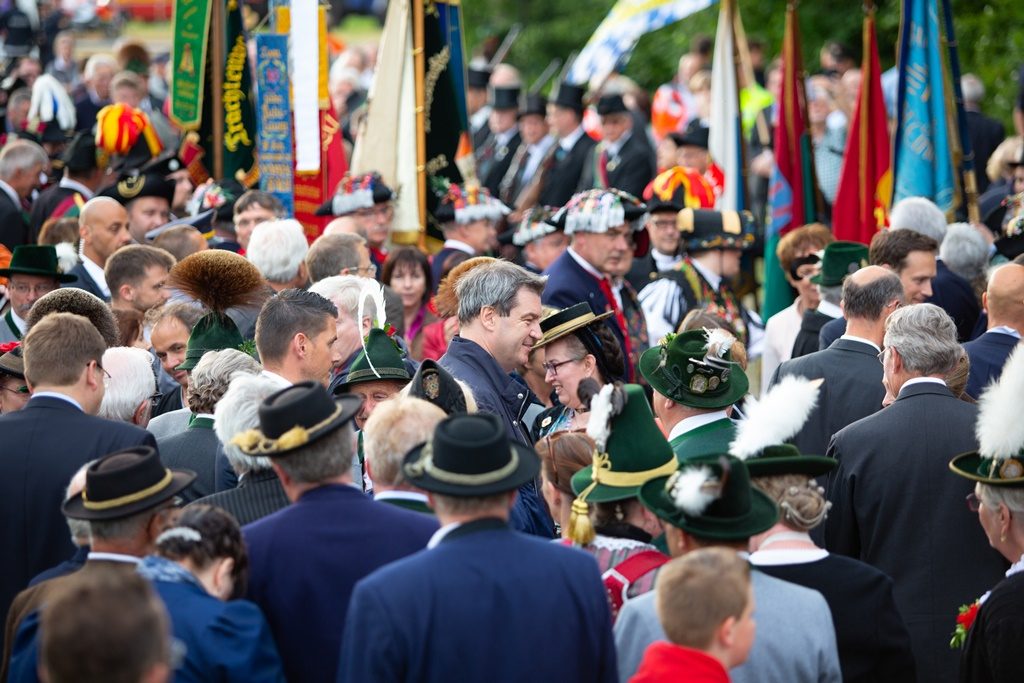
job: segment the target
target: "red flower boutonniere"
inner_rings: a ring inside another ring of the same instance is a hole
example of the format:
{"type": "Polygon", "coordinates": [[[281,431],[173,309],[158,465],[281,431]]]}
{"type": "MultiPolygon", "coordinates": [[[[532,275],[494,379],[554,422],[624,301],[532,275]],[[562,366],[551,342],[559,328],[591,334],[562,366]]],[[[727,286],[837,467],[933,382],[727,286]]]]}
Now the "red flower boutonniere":
{"type": "Polygon", "coordinates": [[[19,346],[21,342],[15,341],[16,342],[11,342],[0,344],[0,355],[5,354],[11,351],[19,346]]]}
{"type": "Polygon", "coordinates": [[[962,648],[968,633],[976,618],[980,605],[980,600],[977,600],[972,603],[960,606],[956,620],[956,624],[950,644],[951,649],[957,649],[962,648]]]}
{"type": "Polygon", "coordinates": [[[398,331],[393,325],[387,324],[384,330],[386,335],[390,338],[394,338],[398,331]]]}

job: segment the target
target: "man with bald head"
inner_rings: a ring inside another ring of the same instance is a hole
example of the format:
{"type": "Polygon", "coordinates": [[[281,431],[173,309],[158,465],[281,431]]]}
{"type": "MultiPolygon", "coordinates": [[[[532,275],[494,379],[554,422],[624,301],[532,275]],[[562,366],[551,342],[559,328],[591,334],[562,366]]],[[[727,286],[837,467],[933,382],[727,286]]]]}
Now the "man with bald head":
{"type": "Polygon", "coordinates": [[[86,202],[82,208],[79,217],[79,228],[81,240],[80,262],[69,272],[79,278],[71,286],[83,289],[108,302],[111,298],[111,293],[105,279],[104,270],[108,258],[120,248],[132,243],[132,237],[129,231],[128,213],[120,203],[109,197],[96,197],[86,202]]]}
{"type": "Polygon", "coordinates": [[[999,377],[1007,358],[1020,341],[1024,326],[1024,265],[1009,263],[998,268],[990,275],[987,290],[982,297],[982,304],[988,315],[988,328],[985,334],[963,345],[970,360],[970,369],[966,392],[977,400],[986,386],[999,377]]]}
{"type": "Polygon", "coordinates": [[[824,454],[832,435],[844,427],[881,409],[885,391],[883,384],[883,369],[878,357],[882,350],[886,318],[904,302],[904,290],[899,276],[889,269],[879,266],[867,266],[847,277],[843,284],[842,307],[847,323],[846,332],[826,349],[782,363],[772,377],[771,386],[785,376],[794,375],[814,379],[825,379],[819,394],[819,403],[793,441],[802,453],[824,454]]]}

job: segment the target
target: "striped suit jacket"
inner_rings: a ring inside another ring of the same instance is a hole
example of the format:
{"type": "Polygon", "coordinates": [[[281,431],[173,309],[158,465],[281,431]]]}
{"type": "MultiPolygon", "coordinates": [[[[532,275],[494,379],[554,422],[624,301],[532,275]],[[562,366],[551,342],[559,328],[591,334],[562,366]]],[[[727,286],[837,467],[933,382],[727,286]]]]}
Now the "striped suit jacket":
{"type": "Polygon", "coordinates": [[[277,476],[271,469],[266,471],[251,472],[243,477],[238,487],[215,493],[199,499],[189,505],[206,504],[218,507],[232,514],[241,527],[269,515],[289,505],[290,501],[288,500],[277,476]]]}

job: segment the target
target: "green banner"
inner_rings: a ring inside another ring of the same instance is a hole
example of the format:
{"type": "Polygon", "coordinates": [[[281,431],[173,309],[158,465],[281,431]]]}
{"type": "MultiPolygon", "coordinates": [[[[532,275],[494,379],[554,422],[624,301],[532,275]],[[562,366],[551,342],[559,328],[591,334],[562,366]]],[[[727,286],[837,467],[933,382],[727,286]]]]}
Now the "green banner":
{"type": "Polygon", "coordinates": [[[186,129],[196,129],[201,121],[207,49],[211,11],[211,0],[176,0],[173,29],[174,37],[172,57],[170,118],[178,125],[186,129]]]}

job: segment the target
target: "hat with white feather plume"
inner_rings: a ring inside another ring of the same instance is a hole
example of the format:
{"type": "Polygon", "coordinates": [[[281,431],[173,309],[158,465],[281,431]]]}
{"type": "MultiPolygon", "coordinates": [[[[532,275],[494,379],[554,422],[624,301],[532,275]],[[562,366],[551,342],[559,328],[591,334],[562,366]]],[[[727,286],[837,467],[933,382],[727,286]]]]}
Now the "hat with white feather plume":
{"type": "Polygon", "coordinates": [[[957,455],[949,464],[950,469],[955,473],[966,478],[992,486],[1024,487],[1024,424],[1019,415],[1019,401],[1024,392],[1024,352],[1019,345],[1010,355],[999,378],[984,391],[979,400],[978,417],[975,430],[979,445],[978,450],[957,455]]]}
{"type": "Polygon", "coordinates": [[[749,382],[741,366],[732,360],[731,349],[736,339],[725,330],[716,328],[667,335],[660,343],[644,352],[640,357],[639,370],[653,389],[677,403],[695,408],[720,409],[730,406],[746,394],[749,382]]]}
{"type": "Polygon", "coordinates": [[[749,397],[744,404],[745,419],[737,423],[736,435],[730,446],[730,454],[745,462],[751,477],[791,474],[802,474],[815,477],[830,471],[838,464],[834,459],[815,455],[803,455],[794,445],[785,443],[802,429],[817,404],[822,379],[813,380],[797,376],[785,376],[759,400],[749,397]]]}
{"type": "Polygon", "coordinates": [[[397,344],[387,332],[385,313],[385,304],[381,285],[375,281],[368,281],[360,293],[356,320],[363,320],[365,303],[368,297],[374,302],[377,315],[369,332],[362,340],[362,348],[351,364],[342,384],[335,389],[335,394],[347,392],[355,385],[366,382],[384,380],[393,380],[405,386],[412,378],[405,366],[401,352],[397,344]]]}

